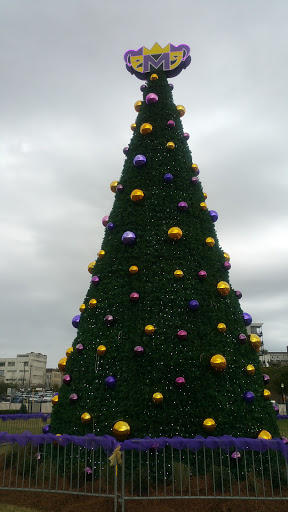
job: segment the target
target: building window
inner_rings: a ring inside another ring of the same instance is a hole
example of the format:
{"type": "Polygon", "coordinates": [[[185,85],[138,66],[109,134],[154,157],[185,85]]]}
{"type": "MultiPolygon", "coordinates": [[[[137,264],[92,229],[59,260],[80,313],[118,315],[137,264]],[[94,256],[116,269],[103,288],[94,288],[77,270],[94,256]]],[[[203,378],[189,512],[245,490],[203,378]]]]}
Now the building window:
{"type": "Polygon", "coordinates": [[[5,366],[5,362],[0,362],[0,367],[4,367],[5,366]]]}
{"type": "Polygon", "coordinates": [[[28,362],[24,362],[24,366],[28,366],[28,362]]]}
{"type": "Polygon", "coordinates": [[[0,370],[0,376],[4,376],[4,370],[0,370]]]}
{"type": "Polygon", "coordinates": [[[8,366],[15,366],[15,362],[8,362],[8,366]]]}

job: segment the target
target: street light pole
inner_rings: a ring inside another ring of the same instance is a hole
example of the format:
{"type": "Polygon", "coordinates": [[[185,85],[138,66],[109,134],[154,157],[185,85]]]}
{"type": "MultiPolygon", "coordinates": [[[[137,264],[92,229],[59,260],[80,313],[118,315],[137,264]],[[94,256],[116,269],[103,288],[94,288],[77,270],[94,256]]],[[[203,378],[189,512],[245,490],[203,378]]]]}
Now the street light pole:
{"type": "Polygon", "coordinates": [[[284,387],[284,383],[281,383],[281,388],[282,398],[282,402],[285,403],[285,398],[284,387]]]}

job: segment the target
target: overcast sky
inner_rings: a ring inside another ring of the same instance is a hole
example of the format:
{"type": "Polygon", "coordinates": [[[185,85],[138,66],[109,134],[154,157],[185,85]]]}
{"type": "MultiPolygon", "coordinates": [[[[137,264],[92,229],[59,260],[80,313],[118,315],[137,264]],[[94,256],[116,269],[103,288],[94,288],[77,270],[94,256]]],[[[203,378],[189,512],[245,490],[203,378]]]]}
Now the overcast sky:
{"type": "Polygon", "coordinates": [[[141,98],[140,81],[125,70],[123,55],[129,48],[150,47],[157,41],[162,45],[187,43],[191,48],[192,64],[173,80],[175,103],[185,105],[184,129],[190,133],[189,143],[195,163],[199,165],[202,184],[208,195],[208,208],[217,210],[219,217],[216,227],[220,244],[231,256],[230,278],[233,288],[243,291],[242,308],[251,314],[255,322],[263,322],[264,341],[266,349],[284,351],[288,342],[288,272],[287,268],[288,166],[287,140],[288,98],[288,0],[184,0],[180,2],[149,0],[145,2],[106,0],[0,0],[0,164],[1,174],[0,203],[1,357],[15,357],[17,353],[35,351],[48,355],[48,367],[55,366],[76,337],[71,322],[89,287],[88,263],[94,260],[100,248],[104,230],[100,219],[111,210],[114,198],[109,188],[110,182],[120,176],[124,160],[122,149],[131,139],[130,125],[135,119],[134,102],[141,98]]]}

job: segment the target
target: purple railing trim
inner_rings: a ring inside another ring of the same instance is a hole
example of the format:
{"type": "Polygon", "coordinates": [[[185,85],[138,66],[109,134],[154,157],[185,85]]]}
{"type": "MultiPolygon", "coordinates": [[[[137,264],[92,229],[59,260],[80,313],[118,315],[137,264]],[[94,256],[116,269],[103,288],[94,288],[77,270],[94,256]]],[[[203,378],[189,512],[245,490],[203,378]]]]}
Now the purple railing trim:
{"type": "Polygon", "coordinates": [[[49,419],[51,415],[50,413],[44,414],[46,413],[36,413],[32,414],[8,414],[0,415],[0,420],[4,421],[13,420],[22,420],[27,421],[31,419],[42,419],[43,421],[47,421],[48,417],[49,419]]]}
{"type": "Polygon", "coordinates": [[[282,415],[278,414],[277,417],[278,420],[281,420],[288,419],[288,415],[282,415]]]}
{"type": "Polygon", "coordinates": [[[16,443],[21,446],[26,446],[29,442],[34,446],[49,444],[55,442],[61,446],[66,446],[71,443],[90,450],[102,447],[109,455],[120,444],[122,450],[128,450],[147,451],[151,449],[162,449],[168,445],[178,450],[187,449],[196,452],[205,447],[210,449],[221,448],[227,451],[230,448],[236,451],[245,450],[253,450],[259,452],[264,452],[270,449],[281,452],[285,459],[288,460],[288,447],[281,439],[277,438],[271,440],[244,438],[241,437],[237,438],[229,436],[203,438],[202,436],[197,436],[192,439],[183,438],[178,436],[171,438],[164,437],[158,438],[148,438],[126,440],[120,443],[113,437],[106,435],[100,437],[89,434],[81,437],[69,435],[63,435],[57,436],[53,434],[33,434],[28,431],[26,431],[21,434],[9,434],[5,432],[0,432],[0,444],[9,443],[16,443]]]}

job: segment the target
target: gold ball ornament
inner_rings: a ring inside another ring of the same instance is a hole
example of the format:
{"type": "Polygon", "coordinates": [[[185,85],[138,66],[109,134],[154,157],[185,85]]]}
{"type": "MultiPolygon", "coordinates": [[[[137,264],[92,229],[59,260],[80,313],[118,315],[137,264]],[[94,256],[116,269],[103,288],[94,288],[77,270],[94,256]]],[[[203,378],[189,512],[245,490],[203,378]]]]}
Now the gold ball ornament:
{"type": "Polygon", "coordinates": [[[97,354],[103,356],[105,355],[107,350],[106,346],[102,345],[99,345],[97,348],[97,354]]]}
{"type": "Polygon", "coordinates": [[[159,403],[163,402],[163,397],[162,393],[158,392],[157,392],[153,394],[152,398],[154,403],[159,403]]]}
{"type": "Polygon", "coordinates": [[[218,354],[217,354],[213,356],[210,361],[210,364],[213,369],[218,371],[222,371],[226,368],[227,364],[226,360],[222,355],[218,354]]]}
{"type": "Polygon", "coordinates": [[[228,295],[230,291],[230,287],[228,283],[223,281],[220,281],[217,285],[217,290],[219,293],[219,294],[224,296],[228,295]]]}
{"type": "Polygon", "coordinates": [[[98,253],[99,260],[100,259],[102,259],[104,257],[105,253],[105,251],[104,250],[100,250],[98,253]]]}
{"type": "Polygon", "coordinates": [[[203,428],[207,431],[211,431],[215,430],[216,426],[214,419],[210,418],[206,418],[203,422],[203,428]]]}
{"type": "Polygon", "coordinates": [[[88,412],[84,412],[81,416],[81,422],[85,424],[89,423],[91,420],[92,419],[90,414],[88,412]]]}
{"type": "Polygon", "coordinates": [[[223,333],[225,332],[227,328],[225,324],[223,323],[219,323],[217,326],[218,331],[223,333]]]}
{"type": "Polygon", "coordinates": [[[121,440],[125,440],[130,433],[130,427],[128,423],[124,421],[119,421],[115,423],[113,427],[113,433],[116,438],[117,439],[121,440]]]}
{"type": "Polygon", "coordinates": [[[209,247],[213,247],[215,244],[215,240],[211,237],[207,237],[205,241],[206,243],[209,247]]]}
{"type": "Polygon", "coordinates": [[[132,123],[130,126],[130,128],[133,132],[134,131],[136,130],[136,123],[132,123]]]}
{"type": "Polygon", "coordinates": [[[138,272],[138,270],[139,270],[137,266],[133,265],[131,267],[130,265],[129,272],[130,274],[134,274],[138,272]]]}
{"type": "Polygon", "coordinates": [[[259,349],[261,345],[261,340],[259,336],[255,334],[251,334],[250,337],[250,342],[253,348],[257,350],[259,350],[259,349]]]}
{"type": "Polygon", "coordinates": [[[96,307],[97,303],[97,300],[96,299],[92,299],[89,301],[89,305],[91,309],[92,308],[96,307]]]}
{"type": "Polygon", "coordinates": [[[145,329],[145,333],[149,335],[151,335],[155,332],[155,328],[154,326],[149,324],[150,325],[146,325],[145,329]]]}
{"type": "Polygon", "coordinates": [[[198,170],[198,165],[197,164],[192,164],[191,166],[193,172],[194,170],[194,172],[198,170]]]}
{"type": "Polygon", "coordinates": [[[174,276],[178,279],[183,277],[184,274],[182,270],[175,270],[174,272],[174,276]]]}
{"type": "Polygon", "coordinates": [[[271,398],[271,393],[268,389],[264,389],[263,394],[265,400],[270,400],[271,398]]]}
{"type": "Polygon", "coordinates": [[[60,359],[58,363],[58,369],[62,372],[64,372],[66,368],[67,358],[68,357],[64,357],[60,359]]]}
{"type": "Polygon", "coordinates": [[[226,252],[224,252],[223,255],[226,261],[230,261],[230,255],[226,252]]]}
{"type": "Polygon", "coordinates": [[[183,117],[185,114],[186,110],[184,106],[182,105],[177,105],[176,108],[178,112],[180,117],[183,117]]]}
{"type": "Polygon", "coordinates": [[[141,108],[142,103],[143,102],[139,100],[134,103],[134,108],[136,112],[139,112],[141,108]]]}
{"type": "Polygon", "coordinates": [[[251,364],[250,364],[246,366],[246,371],[248,375],[254,375],[255,373],[255,367],[251,364]]]}
{"type": "MultiPolygon", "coordinates": [[[[58,445],[58,441],[53,441],[53,445],[57,447],[58,445]]],[[[62,434],[58,434],[60,433],[56,434],[56,436],[60,438],[62,434]]],[[[59,439],[59,445],[61,443],[61,439],[59,439]]]]}
{"type": "Polygon", "coordinates": [[[149,123],[145,123],[141,125],[140,129],[140,133],[144,135],[151,133],[151,132],[153,128],[151,124],[149,123]]]}
{"type": "Polygon", "coordinates": [[[86,305],[85,304],[81,304],[79,308],[79,310],[82,314],[85,310],[86,308],[86,305]]]}
{"type": "Polygon", "coordinates": [[[205,199],[206,200],[208,196],[207,197],[207,193],[203,192],[203,195],[205,199]]]}
{"type": "Polygon", "coordinates": [[[263,439],[270,440],[272,439],[272,435],[270,434],[271,433],[265,430],[263,430],[259,433],[258,437],[259,439],[263,439]]]}
{"type": "Polygon", "coordinates": [[[168,230],[168,234],[169,238],[175,240],[179,240],[182,236],[183,235],[182,230],[178,227],[173,227],[168,230]]]}
{"type": "Polygon", "coordinates": [[[68,359],[71,355],[73,351],[73,347],[69,347],[66,351],[66,355],[68,359]]]}
{"type": "Polygon", "coordinates": [[[207,210],[207,206],[205,202],[201,202],[200,204],[200,208],[204,211],[207,210]]]}
{"type": "Polygon", "coordinates": [[[91,275],[93,272],[93,270],[96,264],[96,262],[94,261],[90,263],[89,263],[88,267],[88,271],[91,275]]]}
{"type": "Polygon", "coordinates": [[[110,190],[114,193],[116,193],[117,186],[119,183],[119,182],[115,180],[116,181],[112,181],[110,184],[110,190]]]}
{"type": "Polygon", "coordinates": [[[153,81],[159,80],[158,79],[158,75],[155,73],[154,73],[150,76],[150,80],[153,81]]]}
{"type": "Polygon", "coordinates": [[[60,396],[56,395],[54,397],[53,395],[51,402],[52,400],[52,405],[57,405],[59,401],[59,397],[60,396]]]}
{"type": "Polygon", "coordinates": [[[167,149],[171,150],[175,149],[175,145],[174,142],[170,141],[166,144],[167,149]]]}
{"type": "Polygon", "coordinates": [[[135,202],[142,200],[144,196],[144,192],[143,191],[139,189],[134,189],[136,190],[133,190],[130,196],[131,200],[135,202]]]}

